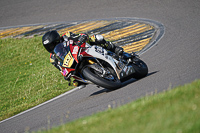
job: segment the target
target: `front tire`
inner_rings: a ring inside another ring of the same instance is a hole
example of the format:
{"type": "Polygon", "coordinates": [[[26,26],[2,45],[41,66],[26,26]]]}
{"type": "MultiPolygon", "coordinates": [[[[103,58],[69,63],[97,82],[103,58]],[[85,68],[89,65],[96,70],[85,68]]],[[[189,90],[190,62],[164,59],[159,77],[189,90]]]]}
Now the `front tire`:
{"type": "Polygon", "coordinates": [[[104,78],[100,76],[98,75],[100,74],[95,73],[95,70],[89,66],[86,66],[85,69],[84,67],[82,72],[85,78],[89,80],[95,84],[110,90],[114,90],[119,88],[121,87],[121,83],[120,81],[114,74],[112,75],[114,78],[113,80],[109,80],[104,78]]]}
{"type": "Polygon", "coordinates": [[[134,73],[133,78],[138,79],[145,78],[143,77],[147,76],[148,72],[148,68],[146,64],[146,63],[139,59],[137,59],[137,62],[136,60],[134,64],[133,62],[133,66],[135,70],[135,75],[134,73]]]}

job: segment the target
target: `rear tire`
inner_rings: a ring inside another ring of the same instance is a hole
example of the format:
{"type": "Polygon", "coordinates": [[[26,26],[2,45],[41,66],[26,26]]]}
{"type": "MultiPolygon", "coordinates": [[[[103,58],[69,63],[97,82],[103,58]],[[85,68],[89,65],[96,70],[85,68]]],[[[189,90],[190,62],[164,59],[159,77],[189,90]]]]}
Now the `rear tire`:
{"type": "Polygon", "coordinates": [[[114,76],[114,80],[109,80],[102,77],[95,73],[93,68],[92,68],[88,66],[85,67],[85,69],[84,67],[82,72],[85,78],[89,80],[95,84],[110,90],[114,90],[119,88],[121,87],[121,83],[119,79],[114,75],[112,76],[114,76]]]}

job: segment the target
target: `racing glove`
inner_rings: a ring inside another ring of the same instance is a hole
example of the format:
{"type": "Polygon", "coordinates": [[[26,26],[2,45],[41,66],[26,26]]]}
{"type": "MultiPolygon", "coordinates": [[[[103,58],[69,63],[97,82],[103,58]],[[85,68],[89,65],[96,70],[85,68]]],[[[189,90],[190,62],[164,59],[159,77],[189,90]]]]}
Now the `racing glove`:
{"type": "Polygon", "coordinates": [[[80,47],[82,44],[88,40],[88,35],[87,34],[84,34],[80,35],[80,37],[78,39],[77,45],[80,47]]]}
{"type": "Polygon", "coordinates": [[[50,56],[50,63],[56,67],[59,71],[61,71],[61,67],[58,65],[59,63],[58,59],[56,58],[54,54],[51,53],[50,56]]]}

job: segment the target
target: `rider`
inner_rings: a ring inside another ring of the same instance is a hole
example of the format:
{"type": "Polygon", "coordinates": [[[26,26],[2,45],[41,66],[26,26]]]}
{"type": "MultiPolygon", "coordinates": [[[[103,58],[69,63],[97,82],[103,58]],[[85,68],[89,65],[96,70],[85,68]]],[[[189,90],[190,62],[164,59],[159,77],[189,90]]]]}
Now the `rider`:
{"type": "Polygon", "coordinates": [[[116,46],[112,43],[108,41],[105,40],[102,35],[93,35],[89,38],[90,37],[86,34],[80,33],[82,34],[75,34],[71,32],[68,31],[60,37],[59,33],[55,30],[51,31],[49,31],[44,34],[42,38],[42,41],[43,45],[45,48],[50,54],[50,62],[59,70],[66,80],[69,80],[70,76],[70,74],[67,78],[65,75],[65,72],[63,72],[59,61],[56,57],[53,51],[56,45],[62,42],[70,40],[73,40],[74,44],[80,46],[86,41],[91,45],[97,45],[102,47],[113,52],[118,56],[123,54],[123,48],[116,46]]]}

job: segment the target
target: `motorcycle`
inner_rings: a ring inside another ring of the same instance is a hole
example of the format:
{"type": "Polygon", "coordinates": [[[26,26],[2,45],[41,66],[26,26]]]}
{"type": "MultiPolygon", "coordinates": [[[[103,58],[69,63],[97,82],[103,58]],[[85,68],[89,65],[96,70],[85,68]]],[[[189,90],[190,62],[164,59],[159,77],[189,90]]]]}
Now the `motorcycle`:
{"type": "Polygon", "coordinates": [[[126,81],[131,78],[139,79],[145,77],[148,73],[148,68],[146,64],[141,60],[139,58],[136,54],[132,53],[131,54],[124,52],[122,56],[118,56],[114,53],[103,48],[99,46],[94,45],[92,46],[86,42],[85,42],[80,46],[74,45],[74,41],[70,40],[69,41],[60,43],[54,48],[54,52],[57,57],[61,63],[61,66],[63,74],[67,77],[73,77],[74,79],[74,84],[75,86],[83,84],[85,85],[90,84],[95,84],[98,86],[104,87],[104,88],[112,90],[117,89],[121,87],[123,82],[126,81]]]}

